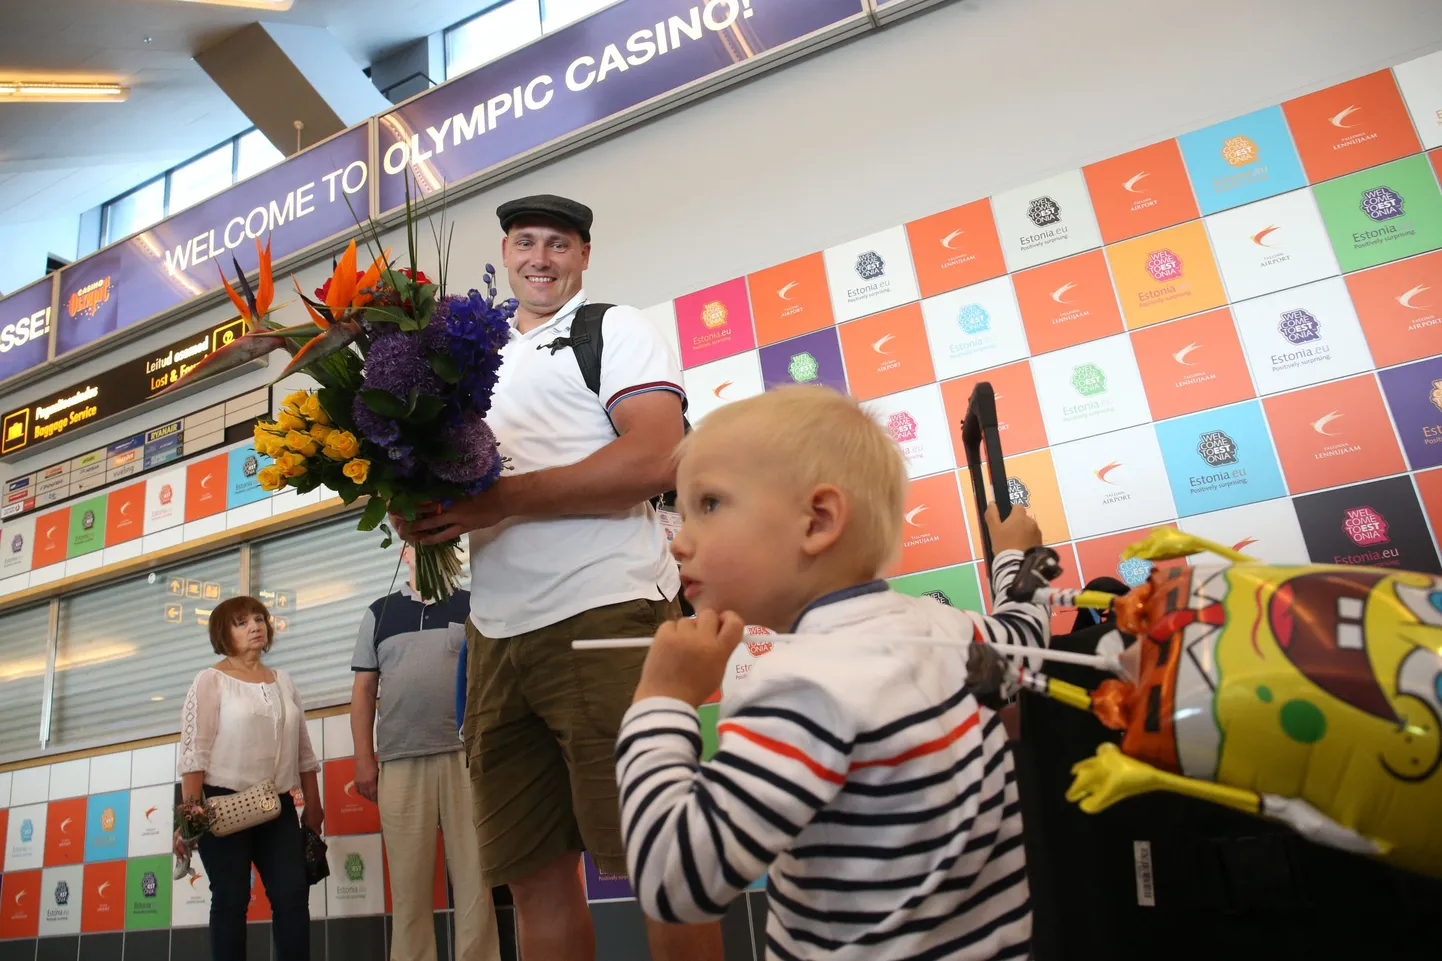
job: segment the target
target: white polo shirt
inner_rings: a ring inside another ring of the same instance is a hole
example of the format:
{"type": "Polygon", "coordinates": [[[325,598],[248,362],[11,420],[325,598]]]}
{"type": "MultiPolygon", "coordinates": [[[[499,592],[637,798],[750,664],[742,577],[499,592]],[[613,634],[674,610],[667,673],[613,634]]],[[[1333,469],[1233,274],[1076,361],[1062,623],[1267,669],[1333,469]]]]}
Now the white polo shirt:
{"type": "MultiPolygon", "coordinates": [[[[632,600],[673,598],[679,590],[679,574],[658,515],[648,502],[614,515],[509,520],[491,529],[470,534],[471,619],[484,637],[505,638],[542,628],[591,609],[632,600]]],[[[571,347],[549,348],[552,341],[569,335],[571,323],[587,296],[582,290],[546,323],[522,335],[513,328],[511,340],[502,350],[503,361],[487,422],[497,436],[505,472],[525,473],[580,462],[617,438],[607,413],[628,397],[658,389],[684,396],[679,367],[661,333],[635,307],[614,306],[605,314],[600,398],[586,386],[571,347]]]]}

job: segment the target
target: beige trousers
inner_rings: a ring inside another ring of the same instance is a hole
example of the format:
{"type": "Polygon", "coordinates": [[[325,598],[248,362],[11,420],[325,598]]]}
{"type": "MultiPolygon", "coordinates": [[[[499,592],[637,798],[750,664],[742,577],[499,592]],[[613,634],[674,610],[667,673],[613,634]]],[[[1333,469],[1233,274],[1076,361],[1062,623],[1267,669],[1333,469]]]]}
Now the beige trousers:
{"type": "Polygon", "coordinates": [[[482,883],[468,772],[463,750],[442,754],[384,761],[379,765],[378,798],[383,836],[386,845],[393,910],[393,935],[390,961],[437,961],[433,918],[438,824],[443,834],[445,858],[455,902],[455,961],[500,961],[496,920],[490,890],[482,883]]]}

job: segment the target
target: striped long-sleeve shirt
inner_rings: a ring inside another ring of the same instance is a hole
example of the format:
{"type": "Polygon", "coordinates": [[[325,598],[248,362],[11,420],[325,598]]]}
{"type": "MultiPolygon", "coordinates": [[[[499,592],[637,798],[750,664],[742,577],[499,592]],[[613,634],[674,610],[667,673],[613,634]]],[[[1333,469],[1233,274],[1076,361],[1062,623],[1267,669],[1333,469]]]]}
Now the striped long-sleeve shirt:
{"type": "MultiPolygon", "coordinates": [[[[824,598],[803,614],[795,633],[820,635],[784,643],[756,663],[743,690],[722,702],[718,751],[703,765],[697,712],[684,702],[654,697],[634,704],[623,721],[616,750],[630,877],[646,914],[668,922],[713,920],[752,880],[768,875],[767,958],[777,961],[1026,958],[1031,925],[1020,812],[1012,760],[1000,719],[965,690],[966,648],[887,642],[885,638],[933,636],[1045,645],[1049,621],[1038,605],[1001,602],[991,618],[891,592],[879,581],[824,598]]],[[[1008,550],[996,558],[995,597],[1004,597],[1022,556],[1008,550]]]]}

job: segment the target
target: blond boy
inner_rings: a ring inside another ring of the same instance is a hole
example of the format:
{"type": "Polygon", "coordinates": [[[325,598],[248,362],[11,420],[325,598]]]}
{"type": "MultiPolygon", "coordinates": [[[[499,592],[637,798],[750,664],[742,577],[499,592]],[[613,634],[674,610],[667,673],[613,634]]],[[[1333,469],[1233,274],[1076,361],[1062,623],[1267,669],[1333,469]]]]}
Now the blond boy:
{"type": "MultiPolygon", "coordinates": [[[[906,474],[896,445],[852,400],[823,388],[797,387],[734,403],[711,414],[682,445],[677,488],[685,524],[671,546],[698,618],[660,629],[616,744],[623,824],[632,882],[647,914],[665,922],[693,922],[715,918],[753,879],[768,874],[767,959],[907,959],[1026,958],[1031,924],[1016,783],[1001,721],[966,690],[966,648],[894,640],[923,637],[1046,644],[1048,614],[1036,605],[999,600],[991,618],[892,592],[879,578],[899,551],[906,474]],[[718,752],[703,765],[696,707],[714,691],[746,622],[800,635],[755,664],[744,691],[722,703],[718,752]]],[[[1004,600],[1025,549],[1042,541],[1036,523],[1020,508],[1000,523],[992,510],[986,518],[997,553],[993,597],[1004,600]]]]}

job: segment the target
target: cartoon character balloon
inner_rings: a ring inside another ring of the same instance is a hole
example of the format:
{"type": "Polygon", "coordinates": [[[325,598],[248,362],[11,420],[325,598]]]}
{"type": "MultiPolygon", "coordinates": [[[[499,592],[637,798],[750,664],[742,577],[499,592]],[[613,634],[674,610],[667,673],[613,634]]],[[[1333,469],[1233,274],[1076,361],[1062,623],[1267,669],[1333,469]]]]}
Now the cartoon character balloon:
{"type": "Polygon", "coordinates": [[[1107,680],[1092,693],[1036,675],[1025,686],[1094,712],[1105,724],[1123,732],[1120,748],[1108,743],[1076,767],[1068,798],[1092,814],[1135,795],[1163,789],[1286,822],[1311,839],[1429,875],[1442,876],[1442,581],[1432,575],[1361,567],[1269,565],[1171,529],[1162,529],[1127,550],[1126,556],[1162,560],[1208,551],[1235,562],[1230,566],[1162,569],[1115,603],[1119,629],[1138,638],[1122,658],[1128,680],[1107,680]]]}

